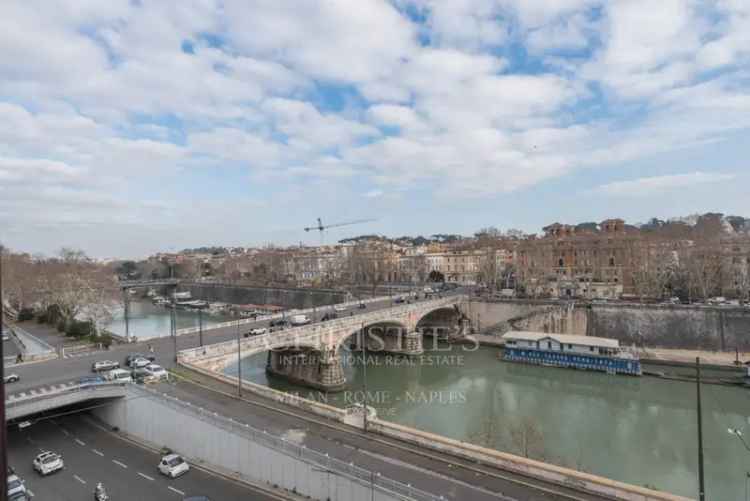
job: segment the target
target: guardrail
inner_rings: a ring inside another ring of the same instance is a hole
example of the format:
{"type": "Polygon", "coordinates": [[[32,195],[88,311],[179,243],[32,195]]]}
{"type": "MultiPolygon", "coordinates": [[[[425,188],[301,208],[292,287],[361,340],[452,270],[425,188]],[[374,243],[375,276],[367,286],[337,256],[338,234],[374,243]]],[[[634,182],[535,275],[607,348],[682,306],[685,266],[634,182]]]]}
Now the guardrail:
{"type": "Polygon", "coordinates": [[[248,424],[229,418],[182,401],[173,396],[148,388],[141,388],[137,388],[149,393],[161,403],[183,412],[188,412],[199,419],[229,432],[249,438],[253,441],[273,448],[318,466],[321,470],[353,479],[364,485],[399,496],[405,500],[428,501],[437,501],[444,500],[443,496],[438,496],[386,477],[380,474],[330,456],[326,454],[292,442],[281,437],[253,427],[248,424]]]}

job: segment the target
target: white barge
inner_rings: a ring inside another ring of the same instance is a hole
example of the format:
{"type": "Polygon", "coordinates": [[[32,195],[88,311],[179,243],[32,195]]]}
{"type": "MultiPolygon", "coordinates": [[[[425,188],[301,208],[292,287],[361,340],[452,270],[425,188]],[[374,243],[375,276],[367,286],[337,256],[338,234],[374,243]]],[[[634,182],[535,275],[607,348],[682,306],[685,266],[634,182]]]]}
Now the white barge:
{"type": "Polygon", "coordinates": [[[541,365],[599,371],[614,374],[622,374],[639,376],[642,374],[640,360],[630,352],[622,349],[617,340],[592,336],[570,335],[523,331],[511,331],[502,336],[504,343],[503,360],[541,365]]]}

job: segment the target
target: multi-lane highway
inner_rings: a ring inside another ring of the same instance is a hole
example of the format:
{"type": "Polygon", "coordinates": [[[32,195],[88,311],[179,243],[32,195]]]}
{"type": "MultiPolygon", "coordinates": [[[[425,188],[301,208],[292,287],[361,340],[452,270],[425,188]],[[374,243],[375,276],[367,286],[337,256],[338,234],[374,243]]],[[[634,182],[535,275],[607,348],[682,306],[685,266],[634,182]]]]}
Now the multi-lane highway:
{"type": "Polygon", "coordinates": [[[284,498],[252,489],[245,485],[218,476],[193,466],[189,472],[175,479],[168,478],[160,474],[157,467],[160,457],[157,453],[121,439],[84,415],[77,415],[50,420],[42,420],[20,431],[17,427],[10,427],[8,435],[8,447],[9,463],[20,477],[26,481],[26,486],[34,495],[34,501],[79,501],[83,499],[93,499],[93,492],[97,482],[102,482],[112,500],[136,499],[147,501],[180,501],[186,496],[207,495],[212,501],[257,500],[279,500],[284,498]],[[34,471],[32,465],[33,458],[42,450],[49,450],[61,454],[65,463],[65,469],[43,477],[34,471]]]}

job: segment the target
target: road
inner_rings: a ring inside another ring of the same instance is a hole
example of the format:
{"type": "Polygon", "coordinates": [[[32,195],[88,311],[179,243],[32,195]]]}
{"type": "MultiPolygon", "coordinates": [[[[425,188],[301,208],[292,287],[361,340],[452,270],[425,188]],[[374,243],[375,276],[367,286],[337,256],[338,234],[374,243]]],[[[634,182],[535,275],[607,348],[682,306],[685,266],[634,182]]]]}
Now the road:
{"type": "Polygon", "coordinates": [[[309,413],[301,409],[286,406],[253,394],[244,394],[242,399],[236,398],[236,388],[214,379],[190,373],[191,380],[174,380],[170,383],[160,383],[156,389],[190,403],[274,434],[284,436],[311,449],[316,450],[401,482],[455,501],[512,500],[535,501],[600,501],[602,497],[583,494],[537,480],[462,460],[457,457],[408,445],[400,441],[362,431],[309,413]]]}
{"type": "MultiPolygon", "coordinates": [[[[158,363],[168,369],[175,366],[175,351],[200,346],[200,334],[183,334],[175,338],[169,337],[158,338],[133,344],[113,345],[109,351],[86,354],[79,357],[49,360],[45,362],[25,364],[5,368],[5,374],[13,373],[19,375],[21,380],[6,388],[6,393],[11,394],[51,385],[73,381],[91,373],[91,365],[96,360],[114,360],[122,364],[129,353],[146,353],[151,345],[158,363]]],[[[203,331],[203,344],[211,344],[236,339],[238,327],[235,325],[203,331]]],[[[343,312],[336,312],[341,316],[367,313],[392,306],[389,298],[382,301],[368,304],[367,309],[351,308],[343,312]]],[[[239,325],[240,335],[244,335],[254,328],[261,327],[268,327],[269,321],[259,321],[239,325]]],[[[328,310],[315,313],[313,320],[317,322],[328,310]]],[[[461,291],[454,291],[453,294],[457,294],[461,291]]]]}
{"type": "Polygon", "coordinates": [[[98,481],[103,483],[112,500],[134,499],[148,501],[180,501],[187,495],[208,495],[212,501],[258,500],[262,501],[284,499],[257,491],[245,485],[225,479],[193,467],[188,473],[176,479],[170,479],[160,474],[157,469],[159,455],[118,437],[103,429],[83,414],[53,420],[40,421],[23,430],[13,427],[8,434],[9,463],[26,483],[27,488],[34,494],[34,501],[79,501],[83,499],[93,499],[93,491],[98,481]],[[43,478],[33,470],[32,459],[42,450],[50,450],[61,454],[65,462],[65,469],[43,478]]]}

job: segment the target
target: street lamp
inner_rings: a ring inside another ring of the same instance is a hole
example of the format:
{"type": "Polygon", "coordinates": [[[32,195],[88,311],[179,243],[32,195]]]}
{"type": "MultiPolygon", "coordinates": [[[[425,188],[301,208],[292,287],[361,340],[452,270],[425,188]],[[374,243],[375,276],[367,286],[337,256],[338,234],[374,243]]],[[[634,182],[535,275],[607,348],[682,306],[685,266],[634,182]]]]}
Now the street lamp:
{"type": "Polygon", "coordinates": [[[750,447],[745,440],[743,436],[742,431],[736,428],[728,428],[727,431],[730,435],[735,435],[741,442],[747,451],[750,452],[750,447]]]}
{"type": "MultiPolygon", "coordinates": [[[[7,492],[7,434],[5,404],[5,383],[0,384],[0,443],[2,446],[0,453],[0,496],[4,496],[7,492]]],[[[0,244],[0,338],[4,332],[3,321],[4,323],[4,307],[2,289],[2,259],[4,251],[4,247],[0,244]]],[[[0,372],[4,373],[4,342],[0,346],[0,372]]]]}

